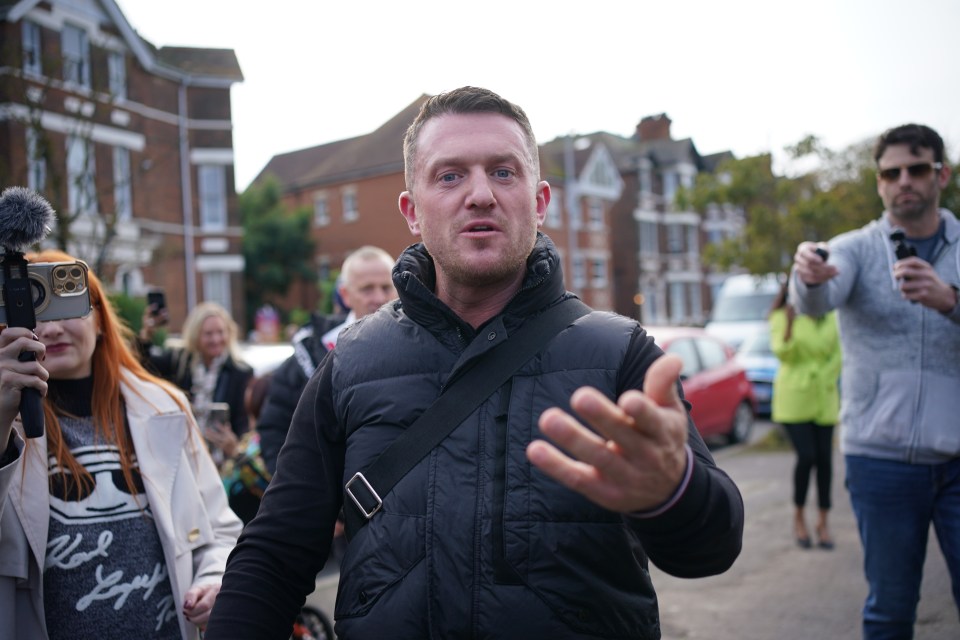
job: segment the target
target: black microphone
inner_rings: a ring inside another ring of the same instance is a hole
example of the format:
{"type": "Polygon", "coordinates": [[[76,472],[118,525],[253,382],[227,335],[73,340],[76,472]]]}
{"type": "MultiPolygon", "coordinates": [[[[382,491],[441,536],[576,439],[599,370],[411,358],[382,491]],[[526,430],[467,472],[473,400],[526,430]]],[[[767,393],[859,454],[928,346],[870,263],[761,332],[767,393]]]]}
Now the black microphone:
{"type": "MultiPolygon", "coordinates": [[[[9,187],[0,194],[0,248],[4,249],[0,260],[3,276],[2,296],[8,326],[35,329],[37,325],[34,304],[34,291],[29,278],[28,263],[24,256],[23,249],[41,241],[50,230],[55,216],[54,210],[46,200],[31,190],[21,187],[9,187]]],[[[24,388],[21,392],[20,413],[26,437],[35,438],[44,434],[44,420],[40,392],[33,388],[24,388]]],[[[23,351],[18,359],[23,362],[36,360],[36,354],[31,351],[23,351]]]]}

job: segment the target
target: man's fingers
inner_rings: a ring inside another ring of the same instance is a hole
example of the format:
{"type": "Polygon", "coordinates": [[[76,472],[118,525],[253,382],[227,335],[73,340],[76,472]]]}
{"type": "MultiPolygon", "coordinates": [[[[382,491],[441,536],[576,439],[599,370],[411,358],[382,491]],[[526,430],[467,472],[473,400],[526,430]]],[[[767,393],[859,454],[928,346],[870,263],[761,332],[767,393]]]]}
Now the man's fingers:
{"type": "Polygon", "coordinates": [[[541,432],[574,457],[592,463],[596,462],[597,451],[604,448],[606,440],[602,437],[582,425],[572,416],[557,408],[551,408],[543,413],[539,421],[541,432]]]}
{"type": "Polygon", "coordinates": [[[669,354],[655,360],[646,373],[644,379],[644,393],[654,401],[658,406],[684,410],[678,394],[676,385],[684,363],[679,356],[669,354]]]}

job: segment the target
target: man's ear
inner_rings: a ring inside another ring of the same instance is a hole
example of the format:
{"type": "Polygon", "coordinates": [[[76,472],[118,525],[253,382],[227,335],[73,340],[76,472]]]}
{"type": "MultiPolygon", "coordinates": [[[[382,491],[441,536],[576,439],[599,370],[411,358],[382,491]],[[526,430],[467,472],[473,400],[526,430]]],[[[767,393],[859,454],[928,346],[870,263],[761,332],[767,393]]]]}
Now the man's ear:
{"type": "Polygon", "coordinates": [[[552,196],[551,189],[547,181],[540,181],[537,186],[536,197],[536,210],[538,223],[536,227],[540,228],[544,223],[548,206],[552,196]]]}
{"type": "Polygon", "coordinates": [[[420,236],[420,227],[416,212],[416,206],[414,202],[412,194],[408,191],[403,191],[399,197],[399,205],[400,211],[407,223],[412,235],[416,236],[420,236]]]}
{"type": "Polygon", "coordinates": [[[937,177],[938,179],[939,188],[942,189],[946,188],[949,183],[951,174],[952,173],[951,168],[946,162],[943,162],[940,170],[937,177]]]}

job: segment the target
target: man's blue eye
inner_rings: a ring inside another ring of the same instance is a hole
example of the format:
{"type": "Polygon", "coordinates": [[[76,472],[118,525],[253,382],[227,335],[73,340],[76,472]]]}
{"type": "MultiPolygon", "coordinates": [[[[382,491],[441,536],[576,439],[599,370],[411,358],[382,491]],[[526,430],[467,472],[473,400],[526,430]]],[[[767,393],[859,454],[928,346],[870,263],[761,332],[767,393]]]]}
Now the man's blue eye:
{"type": "Polygon", "coordinates": [[[441,176],[441,181],[446,182],[451,182],[456,179],[456,175],[454,174],[445,174],[441,176]]]}
{"type": "Polygon", "coordinates": [[[497,176],[498,177],[502,178],[506,178],[510,177],[513,173],[509,170],[505,169],[500,169],[495,172],[497,176]]]}

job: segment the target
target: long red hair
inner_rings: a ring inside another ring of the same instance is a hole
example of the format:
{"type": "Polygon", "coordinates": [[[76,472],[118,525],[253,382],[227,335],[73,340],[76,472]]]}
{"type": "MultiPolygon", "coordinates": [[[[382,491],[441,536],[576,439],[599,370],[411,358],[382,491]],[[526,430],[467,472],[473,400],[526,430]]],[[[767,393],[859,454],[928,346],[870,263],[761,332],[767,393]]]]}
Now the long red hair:
{"type": "MultiPolygon", "coordinates": [[[[98,277],[89,270],[88,283],[92,313],[96,314],[100,334],[92,357],[93,387],[91,405],[95,432],[102,441],[116,445],[119,451],[123,476],[132,495],[137,493],[132,473],[133,461],[133,447],[125,426],[125,413],[120,391],[120,384],[123,377],[122,369],[126,369],[128,374],[145,381],[154,383],[166,390],[184,411],[190,411],[171,384],[149,373],[131,349],[133,332],[117,315],[98,277]]],[[[55,457],[63,474],[71,473],[78,487],[93,487],[94,479],[84,467],[76,461],[63,441],[57,410],[48,398],[44,403],[45,426],[49,454],[55,457]]],[[[74,262],[75,258],[59,250],[47,250],[26,255],[29,262],[74,262]]]]}

